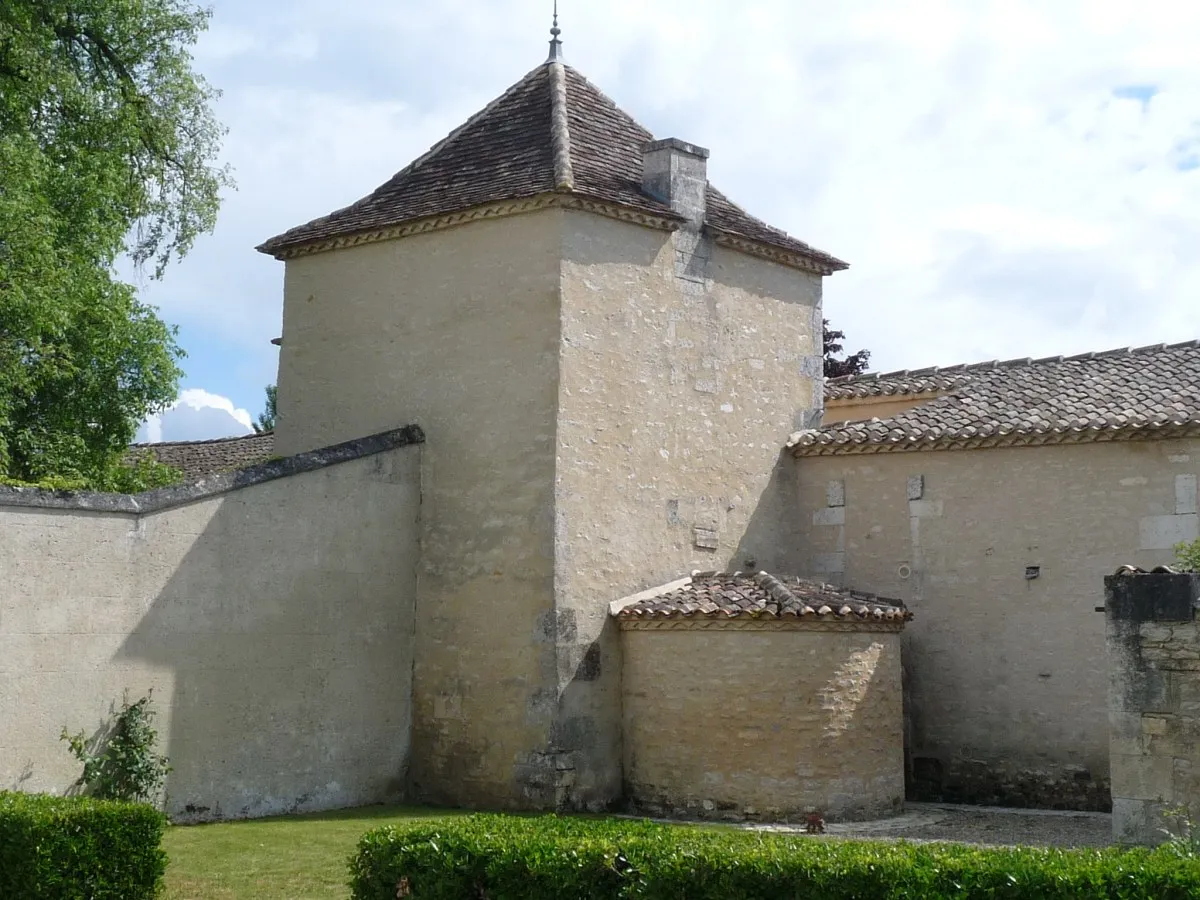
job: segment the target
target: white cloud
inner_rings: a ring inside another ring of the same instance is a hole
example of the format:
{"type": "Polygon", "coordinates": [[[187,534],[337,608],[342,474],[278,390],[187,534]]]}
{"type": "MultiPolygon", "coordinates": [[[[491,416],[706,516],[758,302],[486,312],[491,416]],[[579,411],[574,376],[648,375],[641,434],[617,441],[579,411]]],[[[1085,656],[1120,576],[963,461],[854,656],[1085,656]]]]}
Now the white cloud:
{"type": "MultiPolygon", "coordinates": [[[[709,145],[711,179],[749,211],[853,263],[826,283],[826,313],[848,336],[848,348],[869,347],[881,368],[1065,352],[1200,337],[1200,157],[1200,72],[1193,59],[1200,32],[1200,7],[1155,0],[1140,3],[1024,0],[866,0],[845,4],[764,0],[693,0],[682,20],[672,0],[614,0],[563,7],[567,59],[652,130],[709,145]]],[[[542,0],[462,0],[432,5],[409,0],[363,0],[337,5],[301,0],[270,16],[251,4],[224,2],[217,5],[208,76],[227,91],[219,112],[231,128],[227,147],[242,189],[226,203],[217,236],[149,297],[173,320],[202,322],[251,354],[269,354],[265,340],[278,334],[281,266],[250,249],[272,233],[351,202],[371,190],[543,58],[548,21],[542,0]]]]}
{"type": "Polygon", "coordinates": [[[248,434],[253,432],[252,419],[248,410],[236,408],[230,399],[201,389],[184,389],[175,403],[161,413],[150,416],[139,429],[136,441],[141,442],[152,442],[202,440],[248,434]]]}

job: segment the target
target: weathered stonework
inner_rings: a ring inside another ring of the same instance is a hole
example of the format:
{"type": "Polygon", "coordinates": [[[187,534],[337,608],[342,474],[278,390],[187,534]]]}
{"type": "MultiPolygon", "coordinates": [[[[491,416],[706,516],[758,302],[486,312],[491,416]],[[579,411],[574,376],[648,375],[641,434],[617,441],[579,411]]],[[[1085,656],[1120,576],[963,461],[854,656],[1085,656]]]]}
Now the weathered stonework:
{"type": "Polygon", "coordinates": [[[903,600],[917,617],[904,632],[910,788],[914,799],[1103,810],[1109,806],[1109,749],[1104,617],[1097,613],[1097,575],[1128,563],[1148,568],[1173,561],[1172,550],[1144,546],[1144,518],[1189,515],[1191,478],[1200,463],[1200,441],[1161,440],[800,458],[795,461],[803,560],[795,571],[903,600]],[[844,525],[825,526],[830,483],[844,482],[844,525]]]}
{"type": "Polygon", "coordinates": [[[201,481],[135,496],[0,490],[0,789],[64,792],[81,771],[58,737],[63,726],[91,735],[128,690],[131,701],[152,690],[162,748],[174,767],[166,782],[165,810],[176,820],[248,817],[400,800],[410,753],[413,613],[420,500],[420,429],[403,429],[201,481]]]}
{"type": "Polygon", "coordinates": [[[1163,813],[1183,807],[1194,821],[1200,814],[1200,624],[1195,617],[1200,603],[1200,575],[1171,575],[1149,574],[1105,578],[1108,661],[1110,669],[1109,698],[1114,839],[1122,843],[1157,844],[1166,838],[1163,830],[1175,824],[1163,813]]]}
{"type": "Polygon", "coordinates": [[[697,618],[681,619],[621,620],[623,723],[626,797],[634,810],[647,814],[709,819],[795,821],[814,811],[833,821],[875,818],[899,812],[904,796],[899,623],[697,618]]]}
{"type": "Polygon", "coordinates": [[[801,373],[802,360],[821,353],[818,277],[715,247],[710,277],[700,286],[676,274],[676,248],[669,236],[598,217],[569,212],[564,220],[555,507],[555,608],[576,613],[576,643],[561,647],[558,686],[563,720],[587,725],[571,732],[598,736],[589,745],[560,747],[582,761],[574,789],[578,798],[620,796],[620,657],[607,612],[608,601],[697,569],[755,569],[795,571],[794,513],[789,501],[791,465],[780,457],[781,440],[794,422],[820,406],[820,380],[801,373]],[[602,666],[597,677],[583,682],[575,674],[582,651],[597,646],[602,666]]]}
{"type": "Polygon", "coordinates": [[[401,421],[419,422],[426,435],[421,554],[417,607],[411,798],[473,806],[602,809],[621,798],[620,651],[606,614],[609,600],[695,569],[764,566],[795,571],[791,465],[779,453],[790,430],[820,414],[820,276],[716,246],[701,282],[680,275],[674,235],[582,211],[551,209],[288,260],[276,446],[285,453],[314,448],[401,421]]]}

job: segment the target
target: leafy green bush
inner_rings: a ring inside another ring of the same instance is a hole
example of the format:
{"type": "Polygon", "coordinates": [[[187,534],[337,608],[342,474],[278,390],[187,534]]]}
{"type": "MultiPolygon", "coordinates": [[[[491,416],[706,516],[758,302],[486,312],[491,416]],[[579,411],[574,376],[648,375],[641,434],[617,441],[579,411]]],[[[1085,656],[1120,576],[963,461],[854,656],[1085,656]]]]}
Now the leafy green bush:
{"type": "Polygon", "coordinates": [[[84,766],[82,774],[76,783],[98,799],[132,802],[151,802],[155,800],[170,769],[167,757],[156,753],[157,733],[152,724],[155,713],[150,707],[151,692],[131,704],[126,696],[112,724],[90,739],[82,732],[72,735],[63,727],[60,738],[68,743],[71,752],[84,766]]]}
{"type": "Polygon", "coordinates": [[[0,897],[13,900],[139,900],[156,897],[166,866],[166,856],[160,847],[166,819],[150,806],[111,802],[79,797],[70,798],[0,792],[0,897]]]}
{"type": "Polygon", "coordinates": [[[1200,572],[1200,537],[1191,543],[1179,543],[1174,548],[1178,566],[1185,572],[1200,572]]]}
{"type": "Polygon", "coordinates": [[[642,898],[649,900],[766,900],[770,898],[820,898],[824,900],[927,900],[988,898],[992,900],[1090,900],[1095,897],[1128,900],[1180,900],[1200,896],[1200,863],[1163,850],[1066,850],[1042,848],[986,848],[947,844],[873,843],[621,821],[480,815],[457,819],[382,828],[364,835],[350,864],[352,896],[357,900],[458,900],[464,898],[515,900],[642,898]]]}

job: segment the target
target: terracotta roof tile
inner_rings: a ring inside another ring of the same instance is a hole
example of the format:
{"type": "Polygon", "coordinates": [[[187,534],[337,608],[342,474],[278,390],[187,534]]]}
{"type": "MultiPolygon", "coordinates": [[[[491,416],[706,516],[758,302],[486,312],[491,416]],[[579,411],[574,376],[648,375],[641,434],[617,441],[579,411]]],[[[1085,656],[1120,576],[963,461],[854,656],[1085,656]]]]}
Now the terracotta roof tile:
{"type": "Polygon", "coordinates": [[[865,445],[889,445],[903,448],[937,446],[1009,436],[1069,436],[1137,429],[1141,430],[1200,426],[1200,340],[1177,344],[1122,349],[1070,357],[1013,360],[842,378],[826,382],[826,399],[918,394],[939,391],[946,393],[890,418],[835,424],[794,433],[787,444],[798,452],[850,452],[865,445]]]}
{"type": "Polygon", "coordinates": [[[802,618],[809,617],[859,621],[903,622],[913,618],[902,602],[827,584],[795,578],[778,578],[769,574],[701,572],[693,574],[690,579],[664,586],[660,592],[644,592],[625,605],[620,601],[614,605],[614,613],[620,620],[675,617],[735,618],[802,618]]]}
{"type": "Polygon", "coordinates": [[[203,477],[264,462],[274,455],[274,436],[272,432],[237,437],[198,441],[166,442],[135,444],[130,447],[129,455],[149,453],[162,463],[180,469],[189,480],[203,477]]]}
{"type": "MultiPolygon", "coordinates": [[[[544,64],[537,67],[427,152],[369,195],[351,205],[269,239],[257,249],[272,254],[336,238],[396,226],[406,222],[464,210],[487,203],[526,198],[557,191],[636,209],[665,218],[678,218],[669,207],[642,191],[642,147],[654,137],[572,67],[563,65],[558,76],[554,66],[544,64]],[[555,116],[555,103],[565,103],[565,116],[555,116]],[[555,77],[563,81],[556,91],[555,77]]],[[[711,229],[800,255],[827,272],[847,268],[845,263],[754,218],[709,185],[707,226],[711,229]]]]}

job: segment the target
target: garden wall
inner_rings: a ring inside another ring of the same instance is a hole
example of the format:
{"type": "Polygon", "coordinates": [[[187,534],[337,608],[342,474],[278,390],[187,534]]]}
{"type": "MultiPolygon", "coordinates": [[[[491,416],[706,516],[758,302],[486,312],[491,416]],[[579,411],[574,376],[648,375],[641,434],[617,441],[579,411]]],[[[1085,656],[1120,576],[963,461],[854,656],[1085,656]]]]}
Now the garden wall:
{"type": "Polygon", "coordinates": [[[398,797],[408,763],[420,461],[421,430],[413,426],[185,485],[135,496],[0,490],[0,789],[64,792],[81,771],[59,738],[62,728],[94,732],[127,690],[133,700],[152,688],[162,745],[174,768],[166,784],[166,812],[178,819],[242,817],[347,806],[398,797]]]}

